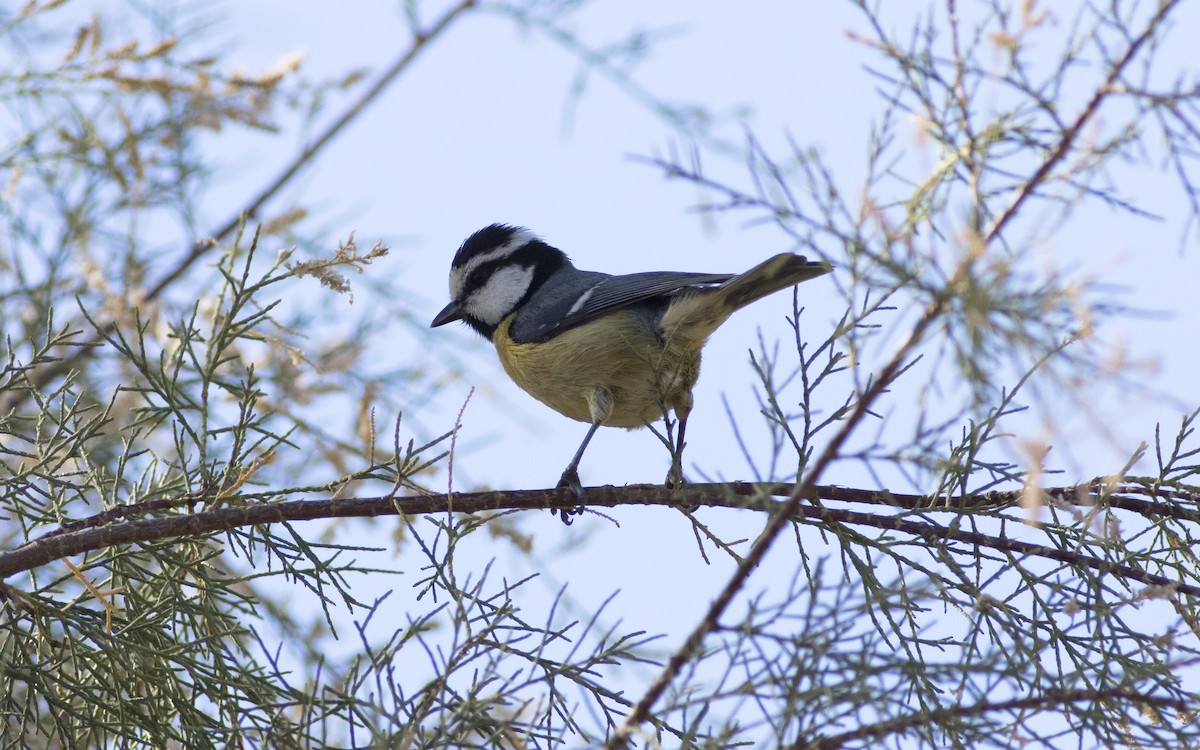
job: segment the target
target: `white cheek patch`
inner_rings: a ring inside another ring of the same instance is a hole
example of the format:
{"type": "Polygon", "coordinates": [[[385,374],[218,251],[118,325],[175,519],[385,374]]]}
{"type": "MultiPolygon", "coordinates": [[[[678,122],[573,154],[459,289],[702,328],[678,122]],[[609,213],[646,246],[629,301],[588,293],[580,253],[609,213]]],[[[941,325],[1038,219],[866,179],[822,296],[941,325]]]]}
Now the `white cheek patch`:
{"type": "Polygon", "coordinates": [[[511,266],[496,270],[484,286],[472,292],[461,305],[468,315],[490,326],[496,326],[513,310],[529,288],[533,278],[533,269],[519,266],[511,266]]]}
{"type": "Polygon", "coordinates": [[[462,292],[465,281],[472,272],[484,264],[509,255],[514,251],[537,239],[536,235],[531,231],[523,229],[513,233],[505,243],[487,252],[473,256],[466,264],[460,267],[456,267],[451,270],[449,283],[451,299],[457,300],[462,292]]]}

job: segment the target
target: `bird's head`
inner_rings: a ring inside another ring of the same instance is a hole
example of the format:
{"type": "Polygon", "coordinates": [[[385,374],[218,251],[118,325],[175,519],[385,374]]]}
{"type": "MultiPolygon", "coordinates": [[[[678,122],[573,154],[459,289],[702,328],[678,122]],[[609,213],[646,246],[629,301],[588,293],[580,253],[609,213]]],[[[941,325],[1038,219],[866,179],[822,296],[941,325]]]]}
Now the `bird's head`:
{"type": "Polygon", "coordinates": [[[492,224],[474,233],[463,242],[454,257],[449,277],[450,303],[430,322],[433,328],[460,319],[486,338],[490,338],[502,321],[521,306],[550,275],[570,262],[563,252],[545,243],[528,229],[508,225],[492,224]]]}

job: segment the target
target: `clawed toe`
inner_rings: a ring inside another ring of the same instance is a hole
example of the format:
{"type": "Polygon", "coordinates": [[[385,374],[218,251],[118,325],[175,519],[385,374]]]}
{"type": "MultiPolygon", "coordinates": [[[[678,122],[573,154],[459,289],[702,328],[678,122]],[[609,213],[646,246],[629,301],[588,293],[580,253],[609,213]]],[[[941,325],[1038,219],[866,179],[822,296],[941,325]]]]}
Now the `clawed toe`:
{"type": "MultiPolygon", "coordinates": [[[[688,484],[687,480],[683,477],[682,470],[678,467],[672,467],[665,480],[665,485],[668,489],[677,490],[683,490],[688,484]]],[[[689,513],[695,510],[697,506],[689,504],[679,506],[683,511],[689,513]]]]}
{"type": "Polygon", "coordinates": [[[669,489],[681,489],[687,486],[688,482],[683,475],[682,469],[678,464],[674,464],[666,476],[664,484],[669,489]]]}
{"type": "Polygon", "coordinates": [[[551,511],[553,515],[560,515],[562,522],[566,525],[572,525],[575,516],[583,513],[584,509],[583,503],[585,494],[577,471],[573,466],[566,470],[555,487],[570,489],[580,504],[573,508],[556,508],[551,511]]]}

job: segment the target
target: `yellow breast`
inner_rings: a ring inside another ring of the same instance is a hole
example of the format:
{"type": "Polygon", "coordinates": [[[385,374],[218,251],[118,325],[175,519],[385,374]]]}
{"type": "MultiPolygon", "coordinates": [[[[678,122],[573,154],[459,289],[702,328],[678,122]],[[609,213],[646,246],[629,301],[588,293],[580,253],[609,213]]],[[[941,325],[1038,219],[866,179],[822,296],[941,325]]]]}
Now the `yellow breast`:
{"type": "Polygon", "coordinates": [[[592,422],[596,400],[611,404],[611,410],[601,423],[610,426],[636,428],[661,419],[668,410],[688,411],[691,405],[691,389],[698,377],[702,342],[686,341],[681,337],[663,344],[636,314],[623,309],[566,331],[545,342],[532,344],[516,344],[508,334],[513,316],[504,320],[493,335],[493,342],[505,371],[526,392],[567,417],[584,422],[592,422]]]}

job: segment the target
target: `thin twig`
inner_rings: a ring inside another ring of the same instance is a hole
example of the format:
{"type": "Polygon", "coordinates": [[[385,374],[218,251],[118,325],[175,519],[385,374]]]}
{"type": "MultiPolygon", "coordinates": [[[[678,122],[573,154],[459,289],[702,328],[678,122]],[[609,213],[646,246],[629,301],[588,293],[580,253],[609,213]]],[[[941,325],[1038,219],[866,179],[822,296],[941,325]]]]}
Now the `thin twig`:
{"type": "Polygon", "coordinates": [[[894,378],[903,370],[909,354],[921,339],[925,331],[940,315],[943,305],[942,300],[933,300],[898,350],[880,372],[877,379],[867,388],[819,456],[809,469],[803,480],[767,523],[754,544],[710,606],[704,617],[686,638],[682,646],[672,654],[661,672],[606,742],[607,750],[616,750],[627,745],[631,733],[649,717],[651,708],[688,661],[699,651],[706,636],[716,628],[720,618],[751,574],[758,566],[780,533],[799,510],[802,499],[811,497],[817,479],[837,456],[842,446],[878,397],[890,386],[894,378]]]}
{"type": "MultiPolygon", "coordinates": [[[[438,37],[457,17],[477,4],[477,0],[462,0],[425,31],[416,31],[409,47],[374,83],[314,140],[303,148],[284,169],[241,209],[227,220],[212,236],[218,242],[229,236],[248,218],[256,217],[258,211],[281,190],[325,147],[381,95],[412,62],[430,41],[438,37]]],[[[213,247],[215,243],[205,242],[196,244],[188,254],[147,292],[146,299],[152,300],[156,298],[200,257],[213,247]]]]}
{"type": "MultiPolygon", "coordinates": [[[[442,34],[458,16],[476,6],[479,0],[462,0],[425,30],[415,32],[410,46],[375,82],[319,135],[301,150],[284,169],[241,208],[209,236],[196,241],[185,255],[144,294],[144,301],[149,302],[158,298],[192,266],[201,258],[236,231],[247,219],[255,217],[265,204],[287,186],[296,175],[312,162],[317,155],[391,85],[430,42],[442,34]]],[[[0,408],[0,414],[21,407],[34,389],[43,388],[55,378],[77,367],[81,361],[90,358],[105,334],[113,329],[115,323],[110,322],[90,340],[80,343],[75,354],[53,365],[40,368],[32,379],[32,387],[10,392],[0,408]]]]}
{"type": "Polygon", "coordinates": [[[1119,700],[1133,704],[1189,711],[1195,708],[1181,700],[1144,694],[1128,690],[1106,690],[1075,689],[1071,690],[1052,690],[1037,696],[996,702],[982,701],[978,703],[916,712],[911,715],[865,725],[855,730],[832,736],[794,744],[792,750],[838,750],[853,741],[876,741],[918,726],[930,724],[944,726],[964,717],[995,713],[1039,711],[1053,710],[1071,703],[1093,703],[1119,700]]]}
{"type": "Polygon", "coordinates": [[[1170,0],[1162,3],[1141,34],[1131,42],[1124,55],[1111,68],[1105,82],[1097,87],[1093,95],[1070,126],[1062,131],[1062,136],[1052,152],[1034,173],[1014,190],[1014,196],[1008,207],[996,217],[991,226],[983,236],[982,243],[988,244],[995,240],[1006,225],[1016,214],[1027,198],[1048,179],[1051,171],[1069,154],[1085,125],[1094,118],[1104,100],[1117,90],[1114,85],[1141,48],[1162,25],[1167,15],[1179,4],[1179,0],[1170,0]]]}

